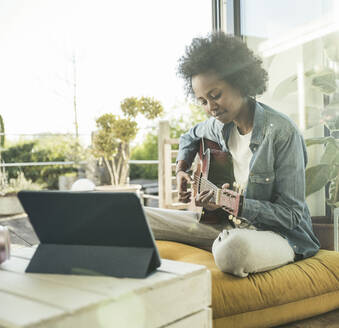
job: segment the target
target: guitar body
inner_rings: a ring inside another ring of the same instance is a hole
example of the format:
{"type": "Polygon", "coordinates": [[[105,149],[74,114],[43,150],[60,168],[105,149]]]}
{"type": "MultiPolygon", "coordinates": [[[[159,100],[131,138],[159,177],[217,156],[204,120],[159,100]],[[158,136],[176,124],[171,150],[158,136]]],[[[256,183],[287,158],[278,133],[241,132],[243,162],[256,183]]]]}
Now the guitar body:
{"type": "MultiPolygon", "coordinates": [[[[198,181],[202,177],[209,181],[219,188],[225,183],[228,183],[232,186],[235,180],[233,172],[233,165],[230,153],[224,152],[217,143],[207,139],[202,139],[200,143],[199,160],[194,173],[195,180],[198,181]]],[[[209,211],[201,207],[197,207],[195,204],[195,196],[207,188],[201,185],[203,184],[195,183],[193,189],[192,201],[189,209],[200,213],[200,218],[199,223],[216,224],[223,222],[228,217],[227,213],[221,208],[214,211],[209,211]]]]}

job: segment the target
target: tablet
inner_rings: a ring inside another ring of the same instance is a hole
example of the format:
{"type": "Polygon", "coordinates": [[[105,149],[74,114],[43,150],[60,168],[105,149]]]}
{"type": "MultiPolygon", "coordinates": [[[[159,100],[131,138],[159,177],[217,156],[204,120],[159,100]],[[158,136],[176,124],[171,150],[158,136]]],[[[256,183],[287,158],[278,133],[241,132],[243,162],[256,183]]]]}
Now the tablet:
{"type": "MultiPolygon", "coordinates": [[[[89,191],[19,191],[18,196],[40,241],[40,245],[53,245],[45,248],[45,251],[54,247],[54,255],[56,246],[60,245],[59,249],[65,251],[65,247],[71,252],[82,246],[93,255],[93,249],[100,253],[100,248],[107,255],[112,248],[112,254],[121,253],[119,257],[130,256],[140,256],[140,250],[147,249],[152,255],[149,271],[155,270],[161,263],[159,255],[152,232],[149,226],[139,199],[134,193],[105,192],[89,191]]],[[[119,266],[123,266],[123,258],[119,258],[119,266]]],[[[40,264],[39,271],[43,270],[40,264]]]]}

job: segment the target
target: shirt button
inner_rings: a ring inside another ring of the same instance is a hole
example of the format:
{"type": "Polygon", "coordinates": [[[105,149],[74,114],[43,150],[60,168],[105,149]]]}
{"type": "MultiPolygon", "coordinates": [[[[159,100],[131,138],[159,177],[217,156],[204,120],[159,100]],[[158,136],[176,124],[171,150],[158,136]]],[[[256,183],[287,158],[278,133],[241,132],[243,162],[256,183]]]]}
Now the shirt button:
{"type": "Polygon", "coordinates": [[[267,181],[267,182],[271,180],[268,178],[266,178],[265,181],[267,181]]]}

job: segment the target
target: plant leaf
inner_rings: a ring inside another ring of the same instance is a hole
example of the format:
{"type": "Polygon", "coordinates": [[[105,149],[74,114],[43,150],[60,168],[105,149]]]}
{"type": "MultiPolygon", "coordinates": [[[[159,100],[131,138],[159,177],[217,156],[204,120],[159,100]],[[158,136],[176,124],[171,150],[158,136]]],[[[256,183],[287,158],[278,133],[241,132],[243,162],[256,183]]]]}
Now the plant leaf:
{"type": "Polygon", "coordinates": [[[329,136],[330,137],[323,137],[313,138],[309,138],[305,140],[306,146],[309,146],[317,144],[327,144],[329,142],[335,143],[335,139],[333,137],[329,136]]]}
{"type": "Polygon", "coordinates": [[[330,94],[336,91],[336,86],[335,73],[332,69],[328,68],[325,68],[319,71],[315,71],[312,75],[312,85],[318,89],[323,93],[330,94]]]}
{"type": "MultiPolygon", "coordinates": [[[[305,79],[305,83],[311,83],[312,86],[318,90],[323,93],[330,94],[335,92],[336,88],[335,73],[332,69],[325,67],[316,70],[314,69],[309,70],[304,73],[305,79]]],[[[296,93],[298,91],[297,82],[297,75],[295,74],[280,82],[274,90],[272,95],[273,99],[279,100],[292,93],[296,93]]]]}
{"type": "Polygon", "coordinates": [[[336,143],[330,142],[329,141],[326,145],[326,147],[323,155],[320,161],[321,165],[322,164],[332,165],[335,160],[338,153],[339,153],[339,149],[337,148],[336,143]]]}
{"type": "Polygon", "coordinates": [[[306,196],[308,196],[324,187],[329,180],[331,167],[330,165],[322,164],[321,164],[306,169],[305,178],[306,176],[306,196]]]}
{"type": "Polygon", "coordinates": [[[279,100],[283,98],[287,95],[294,92],[297,92],[297,75],[292,75],[278,84],[278,85],[275,89],[272,96],[273,98],[279,100]]]}
{"type": "Polygon", "coordinates": [[[327,204],[332,207],[336,207],[335,208],[339,207],[339,202],[335,202],[328,200],[327,199],[327,204]]]}

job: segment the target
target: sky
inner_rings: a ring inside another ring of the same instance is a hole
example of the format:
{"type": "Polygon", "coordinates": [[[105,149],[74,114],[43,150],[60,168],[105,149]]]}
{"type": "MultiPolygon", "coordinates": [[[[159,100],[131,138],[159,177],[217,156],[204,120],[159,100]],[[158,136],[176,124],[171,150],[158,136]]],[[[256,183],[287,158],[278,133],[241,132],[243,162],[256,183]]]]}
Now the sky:
{"type": "Polygon", "coordinates": [[[183,83],[176,75],[177,61],[193,37],[205,35],[211,31],[211,1],[201,0],[151,0],[139,1],[135,0],[123,1],[99,0],[0,0],[0,114],[3,116],[7,135],[38,133],[74,133],[73,89],[71,84],[73,77],[72,55],[76,57],[77,85],[77,102],[79,129],[80,134],[89,135],[95,128],[95,119],[101,115],[110,112],[118,115],[120,102],[127,97],[151,96],[161,101],[167,112],[173,112],[173,106],[184,101],[183,83]]]}

